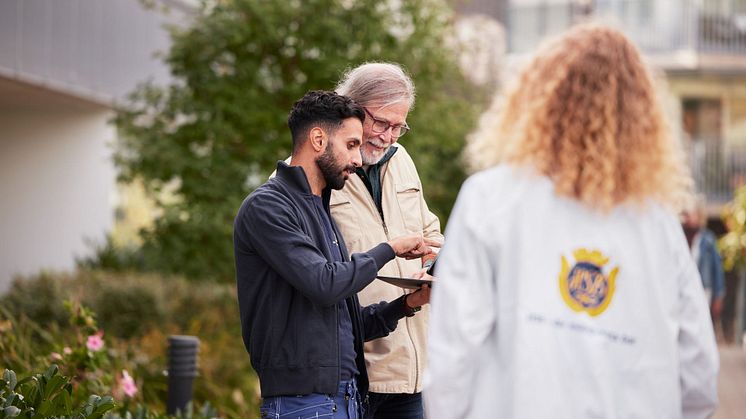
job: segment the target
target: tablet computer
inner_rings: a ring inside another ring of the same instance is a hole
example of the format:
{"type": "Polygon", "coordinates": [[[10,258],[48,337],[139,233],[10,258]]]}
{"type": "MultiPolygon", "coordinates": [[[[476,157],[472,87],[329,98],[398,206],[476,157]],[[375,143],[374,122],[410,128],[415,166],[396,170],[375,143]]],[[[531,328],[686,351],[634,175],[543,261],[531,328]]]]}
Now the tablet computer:
{"type": "Polygon", "coordinates": [[[437,255],[428,269],[427,269],[426,273],[429,275],[434,276],[434,272],[435,266],[437,262],[437,255]]]}
{"type": "Polygon", "coordinates": [[[409,289],[419,289],[422,285],[426,284],[432,288],[432,280],[417,279],[411,278],[392,277],[386,276],[377,276],[377,280],[378,279],[399,287],[409,289]]]}

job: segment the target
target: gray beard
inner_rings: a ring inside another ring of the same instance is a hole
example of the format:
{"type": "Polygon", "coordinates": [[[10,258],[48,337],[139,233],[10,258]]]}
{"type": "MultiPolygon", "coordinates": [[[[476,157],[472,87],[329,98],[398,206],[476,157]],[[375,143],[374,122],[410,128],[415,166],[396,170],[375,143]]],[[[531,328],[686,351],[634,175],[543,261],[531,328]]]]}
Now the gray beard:
{"type": "Polygon", "coordinates": [[[388,150],[388,148],[387,148],[377,157],[373,155],[369,154],[365,152],[361,149],[361,157],[362,163],[364,166],[368,166],[377,164],[385,155],[388,150]]]}

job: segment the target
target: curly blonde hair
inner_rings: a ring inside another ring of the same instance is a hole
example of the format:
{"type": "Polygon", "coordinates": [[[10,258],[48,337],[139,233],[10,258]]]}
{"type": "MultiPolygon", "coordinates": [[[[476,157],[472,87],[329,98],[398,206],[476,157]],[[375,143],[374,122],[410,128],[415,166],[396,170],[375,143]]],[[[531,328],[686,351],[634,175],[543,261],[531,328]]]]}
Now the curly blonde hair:
{"type": "Polygon", "coordinates": [[[651,199],[677,211],[689,200],[692,182],[680,145],[671,136],[658,101],[650,73],[635,46],[620,31],[594,24],[585,24],[573,28],[557,39],[545,44],[522,72],[517,82],[503,97],[499,97],[483,117],[479,129],[471,138],[470,154],[473,167],[479,169],[502,163],[531,166],[553,181],[557,193],[577,200],[588,206],[606,211],[621,203],[630,202],[642,204],[651,199]]]}

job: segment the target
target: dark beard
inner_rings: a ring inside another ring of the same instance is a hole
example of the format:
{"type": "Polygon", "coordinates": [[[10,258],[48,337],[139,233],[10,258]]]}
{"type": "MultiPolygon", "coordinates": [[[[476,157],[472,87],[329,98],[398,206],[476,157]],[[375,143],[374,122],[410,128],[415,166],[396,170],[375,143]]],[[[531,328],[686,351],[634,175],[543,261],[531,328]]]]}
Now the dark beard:
{"type": "Polygon", "coordinates": [[[335,159],[329,143],[328,143],[323,154],[315,159],[316,163],[321,171],[327,186],[333,189],[338,190],[343,188],[346,180],[343,171],[344,173],[345,168],[335,163],[335,159]]]}

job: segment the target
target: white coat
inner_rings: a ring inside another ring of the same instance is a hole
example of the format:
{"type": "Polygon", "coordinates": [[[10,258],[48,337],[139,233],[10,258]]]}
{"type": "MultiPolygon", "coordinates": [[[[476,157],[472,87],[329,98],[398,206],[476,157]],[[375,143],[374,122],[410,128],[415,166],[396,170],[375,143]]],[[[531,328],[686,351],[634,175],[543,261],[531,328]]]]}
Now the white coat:
{"type": "Polygon", "coordinates": [[[447,227],[444,248],[439,257],[433,291],[429,341],[429,359],[425,377],[426,416],[431,419],[460,418],[580,419],[615,418],[705,418],[716,408],[718,356],[706,298],[677,217],[653,202],[643,208],[621,205],[605,215],[566,197],[557,196],[550,180],[524,169],[502,166],[475,175],[465,182],[447,227]]]}

